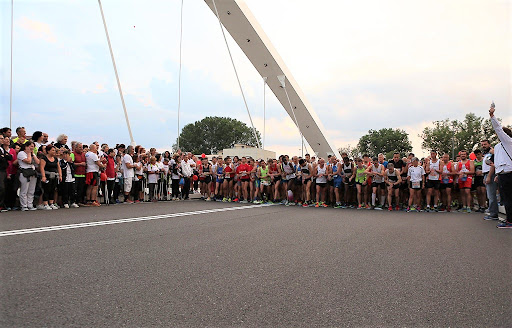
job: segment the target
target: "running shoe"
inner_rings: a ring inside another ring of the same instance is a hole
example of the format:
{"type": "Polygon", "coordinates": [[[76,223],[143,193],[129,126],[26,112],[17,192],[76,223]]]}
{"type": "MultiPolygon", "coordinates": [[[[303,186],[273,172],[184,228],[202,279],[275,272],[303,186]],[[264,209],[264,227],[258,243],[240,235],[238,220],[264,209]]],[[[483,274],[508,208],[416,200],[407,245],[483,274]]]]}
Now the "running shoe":
{"type": "Polygon", "coordinates": [[[370,209],[371,208],[369,204],[366,204],[365,207],[365,209],[370,209]]]}
{"type": "Polygon", "coordinates": [[[498,217],[494,217],[489,215],[486,216],[482,219],[487,220],[499,220],[499,219],[498,217]]]}
{"type": "Polygon", "coordinates": [[[451,212],[451,208],[449,205],[446,209],[446,212],[451,212]]]}
{"type": "Polygon", "coordinates": [[[320,207],[320,205],[317,201],[317,203],[315,203],[315,207],[318,208],[320,207]]]}
{"type": "Polygon", "coordinates": [[[53,210],[53,208],[49,205],[44,205],[43,208],[43,210],[53,210]]]}
{"type": "Polygon", "coordinates": [[[360,203],[357,208],[358,210],[363,209],[363,207],[360,203]]]}
{"type": "Polygon", "coordinates": [[[239,202],[239,200],[240,199],[236,198],[232,201],[235,202],[239,202]]]}
{"type": "Polygon", "coordinates": [[[69,204],[65,203],[63,206],[64,208],[69,209],[70,208],[69,204]]]}
{"type": "Polygon", "coordinates": [[[472,211],[470,207],[467,207],[466,210],[467,213],[472,213],[472,211]]]}
{"type": "Polygon", "coordinates": [[[305,201],[302,205],[302,207],[308,207],[309,206],[305,201]]]}
{"type": "Polygon", "coordinates": [[[341,204],[337,203],[336,203],[334,207],[335,208],[341,208],[342,207],[341,204]]]}
{"type": "Polygon", "coordinates": [[[393,207],[391,206],[389,206],[388,209],[388,211],[393,211],[393,207]]]}
{"type": "Polygon", "coordinates": [[[498,223],[497,228],[502,229],[511,229],[512,227],[512,223],[510,222],[504,222],[499,224],[498,223]]]}
{"type": "Polygon", "coordinates": [[[96,201],[95,201],[91,203],[91,205],[97,207],[102,206],[96,201]]]}
{"type": "Polygon", "coordinates": [[[324,203],[321,205],[325,208],[330,207],[325,203],[324,203]]]}
{"type": "Polygon", "coordinates": [[[425,212],[431,212],[431,210],[430,206],[427,206],[425,210],[425,212]]]}
{"type": "Polygon", "coordinates": [[[437,206],[434,206],[434,212],[439,212],[439,210],[437,206]]]}
{"type": "Polygon", "coordinates": [[[396,205],[395,210],[398,211],[400,210],[400,206],[398,205],[396,205]]]}
{"type": "Polygon", "coordinates": [[[75,204],[77,203],[72,203],[70,206],[70,207],[75,208],[79,208],[79,205],[75,204]]]}
{"type": "Polygon", "coordinates": [[[382,206],[378,205],[380,206],[377,206],[373,209],[378,210],[383,210],[382,206]]]}
{"type": "Polygon", "coordinates": [[[239,202],[242,203],[244,204],[249,202],[247,200],[243,200],[239,202]]]}

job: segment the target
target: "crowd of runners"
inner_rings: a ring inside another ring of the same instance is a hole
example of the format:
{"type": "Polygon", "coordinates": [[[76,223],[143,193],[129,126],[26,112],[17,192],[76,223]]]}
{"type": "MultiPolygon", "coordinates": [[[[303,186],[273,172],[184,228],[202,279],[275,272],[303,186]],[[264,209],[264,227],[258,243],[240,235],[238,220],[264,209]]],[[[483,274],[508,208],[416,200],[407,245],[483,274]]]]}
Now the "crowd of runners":
{"type": "MultiPolygon", "coordinates": [[[[303,157],[283,155],[276,159],[256,159],[248,157],[197,156],[182,151],[157,153],[155,147],[147,150],[141,146],[117,145],[113,148],[97,142],[87,145],[72,140],[68,147],[68,136],[59,135],[55,142],[49,142],[47,133],[35,131],[29,139],[24,128],[19,126],[13,139],[9,128],[1,129],[0,170],[0,210],[56,210],[61,207],[100,206],[100,202],[108,204],[188,200],[190,192],[197,192],[204,201],[283,204],[287,206],[348,208],[416,212],[486,212],[485,220],[498,220],[499,178],[511,173],[496,171],[493,147],[488,140],[481,140],[480,148],[472,151],[461,150],[453,160],[448,153],[441,154],[433,149],[428,157],[419,159],[412,152],[403,158],[397,151],[387,160],[383,153],[352,158],[345,153],[338,157],[317,158],[308,154],[303,157]]],[[[501,137],[510,137],[498,122],[501,137]]],[[[501,199],[511,196],[501,187],[501,199]]]]}

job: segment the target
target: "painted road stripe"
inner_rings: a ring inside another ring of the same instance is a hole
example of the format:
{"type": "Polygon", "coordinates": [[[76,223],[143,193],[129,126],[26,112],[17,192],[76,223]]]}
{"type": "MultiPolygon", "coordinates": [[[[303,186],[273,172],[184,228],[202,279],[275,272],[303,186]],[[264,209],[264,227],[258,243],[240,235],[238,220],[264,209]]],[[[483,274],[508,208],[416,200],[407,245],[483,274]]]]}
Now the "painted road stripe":
{"type": "Polygon", "coordinates": [[[132,218],[119,219],[102,221],[91,222],[72,224],[43,227],[4,231],[0,232],[0,237],[45,232],[91,227],[116,224],[125,223],[155,220],[178,217],[213,213],[231,211],[254,208],[271,206],[271,204],[264,204],[260,205],[254,205],[223,208],[212,209],[178,213],[132,218]]]}

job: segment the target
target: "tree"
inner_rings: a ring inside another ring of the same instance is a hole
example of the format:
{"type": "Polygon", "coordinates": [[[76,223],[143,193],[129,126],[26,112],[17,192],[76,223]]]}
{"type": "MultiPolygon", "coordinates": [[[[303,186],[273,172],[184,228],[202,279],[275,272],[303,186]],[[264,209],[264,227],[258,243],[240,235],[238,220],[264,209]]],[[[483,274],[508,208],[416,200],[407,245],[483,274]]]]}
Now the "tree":
{"type": "Polygon", "coordinates": [[[346,147],[342,147],[338,148],[338,152],[341,154],[346,152],[349,157],[350,158],[355,158],[360,156],[359,152],[357,148],[358,147],[352,147],[350,144],[346,147]]]}
{"type": "Polygon", "coordinates": [[[412,151],[412,146],[407,133],[403,130],[399,129],[386,128],[378,130],[369,130],[368,133],[360,138],[358,144],[357,149],[360,154],[367,154],[371,156],[375,156],[379,153],[383,153],[388,158],[392,157],[394,152],[399,152],[402,154],[412,151]]]}
{"type": "Polygon", "coordinates": [[[463,121],[453,120],[433,121],[433,127],[426,127],[420,136],[423,140],[422,145],[423,149],[433,149],[443,153],[445,152],[453,156],[463,149],[472,151],[479,147],[480,141],[484,139],[489,139],[491,144],[495,144],[499,141],[494,131],[490,120],[477,116],[473,113],[467,113],[463,121]]]}
{"type": "MultiPolygon", "coordinates": [[[[257,146],[257,141],[254,135],[253,130],[244,123],[232,118],[222,117],[207,117],[199,121],[184,126],[180,134],[180,149],[191,152],[195,154],[199,154],[203,153],[210,154],[216,153],[226,148],[231,148],[238,143],[253,146],[257,146]]],[[[260,132],[256,131],[259,140],[261,140],[260,132]]]]}

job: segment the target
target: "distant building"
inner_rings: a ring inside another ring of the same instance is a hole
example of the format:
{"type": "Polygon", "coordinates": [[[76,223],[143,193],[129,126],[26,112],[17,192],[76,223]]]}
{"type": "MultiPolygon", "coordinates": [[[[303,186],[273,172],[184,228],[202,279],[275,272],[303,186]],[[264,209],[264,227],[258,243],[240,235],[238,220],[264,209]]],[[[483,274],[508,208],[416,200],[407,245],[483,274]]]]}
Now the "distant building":
{"type": "Polygon", "coordinates": [[[251,157],[255,159],[262,159],[266,160],[272,158],[276,158],[276,153],[272,151],[261,149],[251,146],[240,144],[235,144],[233,148],[227,149],[223,149],[222,154],[223,157],[228,157],[226,156],[232,157],[236,156],[240,157],[244,156],[247,157],[251,157]]]}

